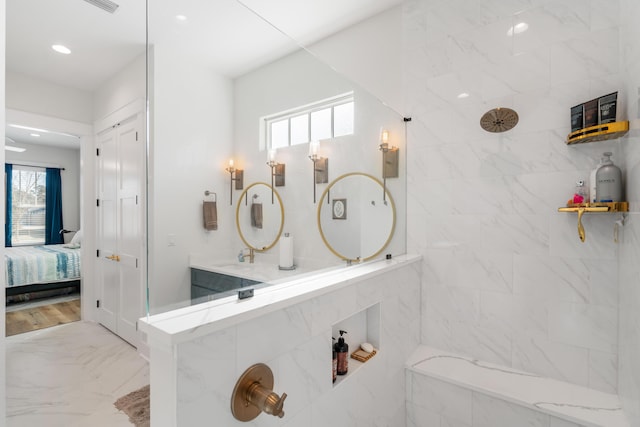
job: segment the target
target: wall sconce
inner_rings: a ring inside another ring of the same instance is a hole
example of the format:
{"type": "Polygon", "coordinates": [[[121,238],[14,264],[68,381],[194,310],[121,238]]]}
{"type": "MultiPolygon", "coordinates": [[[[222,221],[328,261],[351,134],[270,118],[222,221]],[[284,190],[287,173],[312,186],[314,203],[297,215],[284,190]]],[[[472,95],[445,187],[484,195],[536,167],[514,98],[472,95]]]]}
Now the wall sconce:
{"type": "Polygon", "coordinates": [[[233,205],[232,199],[233,189],[233,183],[235,180],[235,190],[243,190],[243,170],[235,169],[233,159],[229,159],[229,166],[225,170],[230,173],[230,205],[233,205]]]}
{"type": "Polygon", "coordinates": [[[275,161],[276,150],[271,148],[268,152],[268,160],[266,164],[270,167],[271,171],[272,202],[273,205],[274,201],[274,191],[273,193],[274,186],[285,186],[285,164],[282,164],[275,161]]]}
{"type": "Polygon", "coordinates": [[[318,155],[319,141],[311,141],[309,144],[309,158],[313,163],[313,169],[314,173],[313,182],[313,195],[314,205],[316,202],[316,184],[321,183],[328,183],[328,158],[321,157],[318,155]]]}
{"type": "Polygon", "coordinates": [[[385,129],[381,129],[380,136],[380,142],[379,149],[382,153],[382,164],[383,186],[383,200],[386,205],[386,178],[397,178],[399,175],[399,147],[389,146],[389,131],[385,129]]]}

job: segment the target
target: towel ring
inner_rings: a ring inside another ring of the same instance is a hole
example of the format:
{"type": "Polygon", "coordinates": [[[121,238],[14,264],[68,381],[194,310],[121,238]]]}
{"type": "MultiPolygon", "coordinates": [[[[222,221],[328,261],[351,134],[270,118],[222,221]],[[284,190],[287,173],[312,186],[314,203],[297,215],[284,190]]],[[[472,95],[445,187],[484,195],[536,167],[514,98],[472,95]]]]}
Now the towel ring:
{"type": "Polygon", "coordinates": [[[206,197],[211,196],[213,196],[213,201],[216,202],[217,202],[217,194],[208,190],[207,189],[204,193],[204,194],[206,197]]]}

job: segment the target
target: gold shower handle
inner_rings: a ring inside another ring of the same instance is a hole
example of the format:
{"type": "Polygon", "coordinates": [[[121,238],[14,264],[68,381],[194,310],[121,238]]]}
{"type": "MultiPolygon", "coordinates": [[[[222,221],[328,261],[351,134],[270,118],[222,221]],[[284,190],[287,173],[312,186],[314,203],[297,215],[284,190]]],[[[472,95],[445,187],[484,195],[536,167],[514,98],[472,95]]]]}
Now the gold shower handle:
{"type": "Polygon", "coordinates": [[[582,208],[578,209],[578,233],[581,241],[584,242],[586,238],[585,231],[584,227],[582,223],[582,217],[585,212],[585,208],[582,208]]]}
{"type": "Polygon", "coordinates": [[[108,259],[113,261],[120,262],[120,257],[117,255],[114,254],[110,256],[105,257],[108,259]]]}
{"type": "Polygon", "coordinates": [[[266,364],[258,363],[248,368],[241,376],[238,380],[234,388],[231,399],[231,410],[233,415],[237,420],[246,422],[254,419],[262,412],[282,418],[284,415],[284,404],[287,394],[283,393],[281,397],[273,391],[273,374],[270,368],[266,364]]]}

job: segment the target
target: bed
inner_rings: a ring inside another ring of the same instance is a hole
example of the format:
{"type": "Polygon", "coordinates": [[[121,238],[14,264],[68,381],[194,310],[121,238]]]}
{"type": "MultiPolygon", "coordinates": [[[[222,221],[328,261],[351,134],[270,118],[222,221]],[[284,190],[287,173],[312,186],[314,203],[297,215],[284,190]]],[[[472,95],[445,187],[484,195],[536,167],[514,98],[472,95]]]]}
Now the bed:
{"type": "Polygon", "coordinates": [[[56,245],[5,247],[5,255],[6,269],[5,273],[6,293],[7,297],[33,292],[37,292],[69,288],[79,288],[81,271],[80,246],[67,245],[60,244],[56,245]]]}

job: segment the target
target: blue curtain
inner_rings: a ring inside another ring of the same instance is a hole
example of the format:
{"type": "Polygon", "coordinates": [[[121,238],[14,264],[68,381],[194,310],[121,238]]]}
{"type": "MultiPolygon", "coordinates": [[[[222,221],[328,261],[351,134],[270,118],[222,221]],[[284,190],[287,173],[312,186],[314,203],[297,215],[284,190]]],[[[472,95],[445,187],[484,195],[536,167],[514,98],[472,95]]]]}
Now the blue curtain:
{"type": "Polygon", "coordinates": [[[46,200],[45,223],[45,245],[52,244],[59,244],[64,243],[63,236],[60,232],[63,228],[62,213],[62,199],[61,178],[60,169],[54,168],[46,168],[46,200]]]}
{"type": "Polygon", "coordinates": [[[6,201],[5,210],[5,247],[10,247],[12,239],[12,226],[11,228],[12,220],[12,164],[5,164],[6,201]]]}

